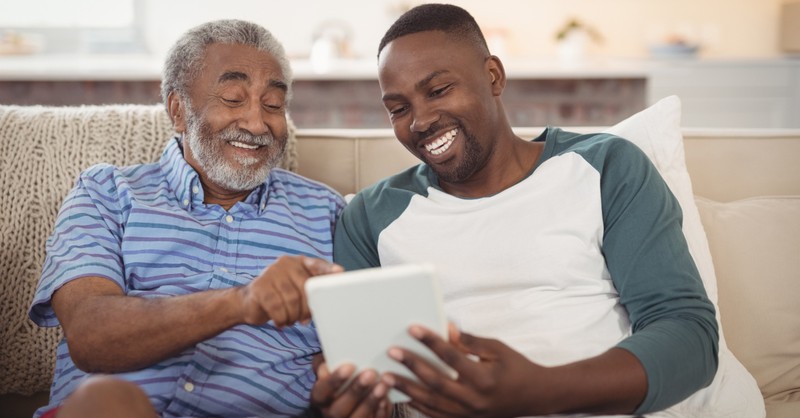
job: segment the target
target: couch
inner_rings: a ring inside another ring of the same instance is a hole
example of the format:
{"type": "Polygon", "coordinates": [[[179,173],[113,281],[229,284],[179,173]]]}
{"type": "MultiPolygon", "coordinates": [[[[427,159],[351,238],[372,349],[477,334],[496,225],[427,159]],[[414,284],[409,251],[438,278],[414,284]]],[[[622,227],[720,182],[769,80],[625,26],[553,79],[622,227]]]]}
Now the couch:
{"type": "MultiPolygon", "coordinates": [[[[717,304],[723,331],[723,348],[748,369],[762,393],[768,417],[800,417],[800,192],[800,131],[679,129],[680,105],[676,97],[669,103],[673,110],[669,117],[652,111],[646,124],[641,119],[614,129],[641,129],[640,135],[653,139],[649,153],[666,178],[676,178],[670,187],[683,181],[680,190],[691,201],[683,200],[685,227],[695,261],[707,256],[708,265],[702,269],[707,288],[717,304]],[[658,140],[663,132],[674,131],[671,147],[663,147],[658,140]]],[[[61,336],[60,329],[38,329],[25,314],[34,290],[43,259],[44,244],[62,200],[81,170],[96,162],[129,164],[157,159],[172,128],[162,106],[110,105],[80,107],[0,106],[0,184],[6,192],[0,198],[0,321],[0,415],[7,417],[30,416],[33,410],[46,402],[53,369],[55,344],[61,336]]],[[[393,137],[391,130],[300,129],[293,129],[283,166],[330,185],[344,195],[353,193],[387,175],[417,162],[393,137]]],[[[532,139],[542,128],[516,128],[518,134],[532,139]]],[[[592,131],[605,129],[580,127],[571,130],[592,131]]]]}

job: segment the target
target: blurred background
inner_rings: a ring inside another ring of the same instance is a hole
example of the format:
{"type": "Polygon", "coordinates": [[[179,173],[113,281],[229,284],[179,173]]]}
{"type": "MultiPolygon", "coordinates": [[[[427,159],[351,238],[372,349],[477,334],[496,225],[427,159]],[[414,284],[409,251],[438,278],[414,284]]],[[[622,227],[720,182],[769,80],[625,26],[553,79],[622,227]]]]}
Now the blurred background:
{"type": "MultiPolygon", "coordinates": [[[[569,125],[610,125],[666,95],[679,94],[684,102],[684,126],[735,128],[800,128],[800,0],[467,0],[449,2],[469,9],[483,29],[492,51],[504,61],[511,82],[503,96],[516,126],[569,125]]],[[[161,64],[166,51],[182,32],[204,21],[222,18],[248,19],[266,26],[283,42],[293,62],[296,78],[292,116],[299,127],[352,128],[389,127],[379,99],[375,60],[377,42],[396,17],[421,1],[381,0],[299,0],[287,1],[253,0],[164,0],[0,0],[0,104],[48,104],[157,103],[161,64]]]]}

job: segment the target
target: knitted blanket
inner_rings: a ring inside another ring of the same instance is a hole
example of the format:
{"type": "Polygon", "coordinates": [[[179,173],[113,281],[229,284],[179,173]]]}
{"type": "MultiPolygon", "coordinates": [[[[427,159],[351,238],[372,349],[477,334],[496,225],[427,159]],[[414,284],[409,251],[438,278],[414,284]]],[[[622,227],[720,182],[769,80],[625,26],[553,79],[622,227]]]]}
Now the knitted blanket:
{"type": "MultiPolygon", "coordinates": [[[[44,259],[45,242],[52,229],[63,198],[74,185],[78,174],[93,164],[104,162],[116,165],[127,165],[158,160],[173,132],[171,123],[162,105],[109,105],[73,107],[0,106],[0,185],[3,191],[0,195],[0,394],[15,393],[26,395],[49,389],[53,374],[56,344],[61,338],[61,328],[42,329],[30,321],[27,315],[44,259]]],[[[297,167],[296,145],[292,123],[283,167],[295,171],[297,167]]]]}

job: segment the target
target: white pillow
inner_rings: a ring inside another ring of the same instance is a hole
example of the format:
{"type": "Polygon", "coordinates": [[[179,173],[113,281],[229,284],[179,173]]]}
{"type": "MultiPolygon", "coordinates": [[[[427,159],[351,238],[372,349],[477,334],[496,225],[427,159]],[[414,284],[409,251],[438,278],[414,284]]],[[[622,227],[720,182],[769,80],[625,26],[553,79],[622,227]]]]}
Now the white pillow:
{"type": "MultiPolygon", "coordinates": [[[[627,139],[640,147],[651,160],[677,199],[683,211],[683,230],[691,254],[696,264],[709,297],[716,309],[718,323],[721,323],[718,305],[717,281],[707,239],[694,198],[690,177],[686,168],[682,134],[680,129],[681,103],[677,96],[669,96],[605,131],[627,139]]],[[[668,410],[667,415],[715,417],[729,416],[754,417],[765,415],[763,400],[755,380],[728,348],[720,326],[719,369],[711,385],[695,394],[685,401],[668,410]]]]}

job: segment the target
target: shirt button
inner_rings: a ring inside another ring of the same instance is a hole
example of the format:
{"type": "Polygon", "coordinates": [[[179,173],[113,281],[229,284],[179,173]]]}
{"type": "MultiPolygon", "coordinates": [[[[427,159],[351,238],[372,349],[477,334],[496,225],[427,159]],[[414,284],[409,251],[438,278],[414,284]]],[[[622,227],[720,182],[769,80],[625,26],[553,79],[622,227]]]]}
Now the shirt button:
{"type": "Polygon", "coordinates": [[[194,389],[194,385],[190,382],[188,382],[184,384],[184,389],[188,392],[192,392],[194,389]]]}
{"type": "Polygon", "coordinates": [[[198,186],[194,186],[192,190],[194,194],[195,192],[195,194],[198,193],[199,193],[199,188],[198,186]]]}
{"type": "Polygon", "coordinates": [[[227,215],[225,218],[225,220],[229,223],[233,222],[233,217],[231,215],[227,215]]]}
{"type": "Polygon", "coordinates": [[[224,273],[227,273],[228,271],[228,269],[224,267],[221,267],[219,270],[224,273]]]}
{"type": "Polygon", "coordinates": [[[265,204],[261,204],[261,210],[264,210],[266,208],[266,204],[264,203],[265,204]]]}
{"type": "Polygon", "coordinates": [[[186,206],[188,206],[190,202],[189,199],[184,199],[183,201],[183,205],[186,206]]]}

